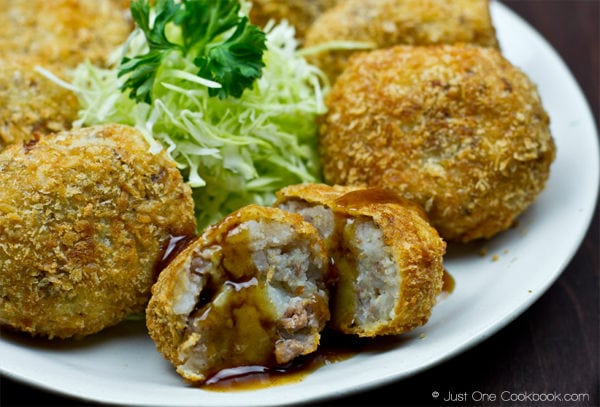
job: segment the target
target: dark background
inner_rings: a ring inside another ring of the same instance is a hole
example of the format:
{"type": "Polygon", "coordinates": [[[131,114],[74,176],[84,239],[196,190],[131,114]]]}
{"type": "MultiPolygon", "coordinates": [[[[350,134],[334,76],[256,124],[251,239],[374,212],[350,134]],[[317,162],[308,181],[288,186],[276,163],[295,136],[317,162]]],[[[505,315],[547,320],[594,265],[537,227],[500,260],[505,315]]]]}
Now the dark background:
{"type": "MultiPolygon", "coordinates": [[[[320,403],[321,406],[363,406],[384,405],[407,406],[460,405],[509,405],[500,401],[483,403],[473,401],[449,403],[438,402],[430,395],[437,390],[443,398],[448,392],[459,393],[479,391],[498,395],[505,390],[515,393],[587,393],[589,397],[588,401],[543,403],[519,402],[510,405],[529,406],[600,406],[599,386],[600,288],[598,207],[594,219],[582,245],[562,275],[548,291],[521,316],[489,339],[470,350],[444,363],[415,376],[371,391],[320,403]]],[[[584,92],[598,123],[600,94],[599,45],[600,0],[505,0],[504,3],[534,26],[556,49],[568,65],[584,92]]],[[[0,406],[70,406],[83,405],[80,401],[66,398],[38,390],[3,377],[0,383],[0,406]]]]}

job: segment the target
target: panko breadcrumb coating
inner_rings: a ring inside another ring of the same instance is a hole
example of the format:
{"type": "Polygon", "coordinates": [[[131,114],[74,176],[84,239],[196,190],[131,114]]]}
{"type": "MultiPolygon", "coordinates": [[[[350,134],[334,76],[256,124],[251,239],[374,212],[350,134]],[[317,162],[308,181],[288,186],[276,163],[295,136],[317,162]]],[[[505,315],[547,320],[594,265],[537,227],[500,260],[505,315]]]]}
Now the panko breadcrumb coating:
{"type": "Polygon", "coordinates": [[[340,77],[326,100],[329,110],[320,129],[320,148],[326,181],[330,183],[386,187],[423,206],[432,224],[446,240],[467,242],[478,238],[489,238],[510,227],[518,216],[533,202],[545,186],[555,154],[555,145],[550,132],[549,121],[536,88],[527,75],[504,58],[497,49],[472,46],[444,45],[425,47],[402,46],[358,54],[351,59],[348,69],[340,77]]]}
{"type": "Polygon", "coordinates": [[[35,335],[64,338],[91,334],[118,323],[131,314],[143,312],[150,296],[150,292],[164,248],[171,236],[192,235],[196,231],[191,192],[175,165],[164,153],[150,154],[148,145],[139,132],[132,128],[118,125],[106,125],[68,131],[46,136],[24,145],[11,145],[0,153],[0,282],[0,324],[35,335]]]}
{"type": "Polygon", "coordinates": [[[335,268],[336,281],[332,289],[330,327],[343,333],[367,337],[402,334],[423,325],[428,321],[443,284],[443,261],[446,245],[437,232],[428,222],[426,216],[420,207],[399,197],[390,191],[376,188],[366,189],[318,184],[304,184],[286,187],[278,191],[276,204],[279,208],[301,214],[305,219],[316,226],[327,243],[328,252],[335,268]]]}
{"type": "Polygon", "coordinates": [[[190,382],[203,383],[224,369],[252,366],[273,367],[288,363],[298,356],[307,354],[316,350],[320,340],[320,333],[329,318],[327,282],[329,270],[324,244],[315,228],[299,216],[278,209],[249,205],[238,210],[207,230],[175,257],[160,275],[152,290],[153,294],[146,312],[148,330],[158,349],[176,368],[178,373],[190,382]]]}
{"type": "Polygon", "coordinates": [[[310,26],[324,11],[345,0],[296,0],[292,1],[288,0],[252,0],[252,7],[250,11],[250,19],[252,23],[262,27],[266,25],[271,19],[277,23],[283,20],[287,20],[296,30],[296,38],[303,39],[307,30],[310,26]]]}
{"type": "Polygon", "coordinates": [[[77,118],[79,103],[75,94],[51,81],[35,70],[35,66],[42,66],[51,71],[62,72],[62,67],[54,65],[50,66],[45,61],[34,55],[10,55],[3,54],[0,58],[0,152],[7,144],[26,142],[45,134],[70,129],[73,121],[77,118]]]}
{"type": "Polygon", "coordinates": [[[69,129],[76,118],[79,105],[75,94],[53,83],[34,69],[39,66],[68,81],[68,70],[87,60],[97,65],[106,65],[114,49],[125,40],[133,28],[127,0],[0,0],[0,48],[2,52],[0,59],[0,152],[7,144],[26,142],[45,134],[69,129]]]}
{"type": "Polygon", "coordinates": [[[72,67],[87,60],[94,64],[105,65],[114,49],[125,40],[134,27],[131,18],[123,0],[0,0],[0,47],[4,55],[15,54],[36,55],[47,63],[55,63],[72,67]]]}
{"type": "MultiPolygon", "coordinates": [[[[489,8],[489,0],[346,0],[322,14],[307,31],[305,44],[307,48],[321,45],[335,41],[351,41],[367,43],[376,48],[384,48],[396,45],[418,45],[471,43],[487,47],[498,47],[495,29],[492,23],[489,8]]],[[[322,69],[333,83],[346,66],[352,51],[346,51],[333,48],[308,57],[309,61],[322,69]]]]}

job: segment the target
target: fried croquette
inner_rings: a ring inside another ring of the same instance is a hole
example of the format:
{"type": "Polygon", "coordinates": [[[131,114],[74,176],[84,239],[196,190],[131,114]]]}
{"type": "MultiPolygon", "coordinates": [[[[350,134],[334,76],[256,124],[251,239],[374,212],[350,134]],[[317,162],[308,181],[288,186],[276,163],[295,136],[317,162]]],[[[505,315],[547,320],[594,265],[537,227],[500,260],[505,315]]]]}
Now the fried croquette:
{"type": "Polygon", "coordinates": [[[153,294],[146,312],[148,330],[158,349],[176,368],[177,372],[188,381],[202,383],[224,369],[253,365],[272,367],[289,362],[298,356],[314,352],[320,342],[320,333],[329,318],[327,282],[328,274],[328,260],[323,242],[315,228],[299,216],[278,209],[249,205],[228,216],[218,224],[208,228],[199,238],[188,245],[162,272],[152,290],[153,294]]]}
{"type": "MultiPolygon", "coordinates": [[[[314,47],[337,41],[349,41],[366,43],[375,48],[385,48],[396,45],[418,45],[472,43],[487,47],[498,47],[495,29],[491,19],[488,0],[455,0],[451,1],[429,0],[346,0],[322,14],[307,31],[305,44],[307,48],[314,47]]],[[[307,57],[309,61],[322,69],[333,83],[346,66],[353,51],[333,48],[307,57]]]]}
{"type": "Polygon", "coordinates": [[[106,65],[113,50],[126,39],[134,26],[129,12],[124,8],[125,4],[120,0],[0,0],[0,47],[5,55],[23,54],[38,56],[47,63],[73,67],[87,60],[96,65],[106,65]]]}
{"type": "Polygon", "coordinates": [[[422,209],[415,204],[407,201],[384,189],[358,189],[353,187],[329,186],[322,184],[305,184],[290,186],[278,191],[276,204],[279,208],[301,214],[306,220],[314,224],[327,242],[328,251],[335,269],[336,281],[332,289],[330,327],[343,333],[367,337],[401,334],[423,325],[428,321],[443,284],[443,261],[446,245],[437,232],[428,222],[422,209]]]}
{"type": "Polygon", "coordinates": [[[19,145],[13,144],[0,153],[0,297],[0,324],[38,336],[65,338],[92,334],[121,321],[129,315],[143,312],[148,301],[157,266],[163,255],[163,248],[172,236],[193,234],[196,226],[191,191],[173,162],[165,153],[151,154],[147,143],[138,131],[127,126],[105,125],[66,131],[42,137],[37,141],[19,145]]]}
{"type": "Polygon", "coordinates": [[[545,186],[555,154],[555,146],[549,127],[549,119],[536,88],[527,75],[504,58],[497,49],[463,45],[443,45],[426,47],[401,46],[357,54],[334,86],[326,101],[329,109],[320,130],[320,145],[325,180],[332,183],[389,188],[424,207],[432,224],[446,240],[463,242],[492,237],[514,224],[515,220],[536,198],[545,186]]]}
{"type": "Polygon", "coordinates": [[[38,57],[33,55],[2,55],[0,59],[0,152],[8,144],[27,142],[45,134],[70,129],[73,121],[77,118],[79,103],[75,94],[51,81],[34,70],[36,66],[43,66],[47,69],[58,72],[63,69],[59,66],[50,66],[38,57]]]}
{"type": "Polygon", "coordinates": [[[87,60],[98,65],[108,65],[111,52],[126,39],[133,28],[127,2],[122,0],[0,0],[0,47],[3,51],[0,61],[0,151],[8,144],[26,142],[44,134],[70,129],[79,109],[79,104],[75,95],[35,71],[36,67],[44,68],[59,76],[66,77],[68,70],[87,60]]]}
{"type": "Polygon", "coordinates": [[[293,1],[285,0],[252,0],[252,7],[250,11],[250,20],[257,25],[263,27],[271,20],[278,22],[286,19],[295,29],[297,39],[303,39],[307,30],[310,26],[324,11],[345,0],[297,0],[293,1]]]}

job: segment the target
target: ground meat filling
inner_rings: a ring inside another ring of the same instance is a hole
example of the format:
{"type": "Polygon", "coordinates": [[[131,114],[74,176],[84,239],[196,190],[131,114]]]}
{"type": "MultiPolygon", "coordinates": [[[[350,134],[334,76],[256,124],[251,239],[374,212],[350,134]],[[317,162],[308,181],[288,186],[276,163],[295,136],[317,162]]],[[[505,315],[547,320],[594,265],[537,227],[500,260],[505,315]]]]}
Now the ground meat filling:
{"type": "Polygon", "coordinates": [[[188,374],[200,371],[213,375],[225,368],[233,366],[285,364],[300,355],[314,351],[319,341],[319,332],[324,324],[324,311],[328,315],[323,275],[326,264],[324,256],[318,257],[321,248],[315,246],[315,241],[305,238],[301,239],[289,224],[259,220],[249,220],[228,231],[221,246],[207,247],[189,262],[188,279],[196,282],[194,298],[196,304],[188,319],[186,339],[179,348],[180,359],[185,362],[178,368],[188,374]]]}
{"type": "Polygon", "coordinates": [[[354,319],[358,325],[368,327],[373,324],[379,324],[383,321],[388,321],[394,318],[394,308],[399,299],[401,279],[389,247],[385,244],[383,234],[370,218],[361,217],[359,218],[346,220],[343,233],[345,244],[350,254],[356,263],[357,274],[351,288],[354,293],[355,313],[354,319]]]}
{"type": "Polygon", "coordinates": [[[335,217],[331,209],[323,205],[314,205],[308,202],[296,199],[291,199],[278,205],[282,209],[302,215],[304,219],[315,226],[327,243],[332,260],[339,271],[334,303],[337,310],[333,314],[344,315],[344,320],[352,320],[354,325],[366,328],[392,320],[395,316],[395,305],[399,299],[401,278],[389,246],[385,244],[382,232],[369,217],[348,218],[344,216],[335,217]],[[350,311],[354,315],[347,315],[350,311]]]}
{"type": "Polygon", "coordinates": [[[334,215],[331,209],[323,205],[312,205],[304,201],[292,199],[280,204],[279,207],[284,210],[302,215],[305,220],[315,226],[325,241],[329,243],[334,233],[335,225],[334,215]]]}

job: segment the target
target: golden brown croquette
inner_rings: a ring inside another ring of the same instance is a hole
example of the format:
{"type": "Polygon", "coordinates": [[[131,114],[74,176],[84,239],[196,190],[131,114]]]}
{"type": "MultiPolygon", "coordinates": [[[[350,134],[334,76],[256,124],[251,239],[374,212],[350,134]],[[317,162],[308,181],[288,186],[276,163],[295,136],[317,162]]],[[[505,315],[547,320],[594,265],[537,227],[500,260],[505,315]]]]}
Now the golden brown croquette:
{"type": "Polygon", "coordinates": [[[27,142],[45,134],[70,129],[73,121],[77,118],[79,103],[75,94],[51,81],[35,70],[37,66],[43,66],[47,69],[57,73],[63,71],[60,66],[46,64],[45,61],[34,55],[1,55],[0,60],[0,151],[8,144],[27,142]]]}
{"type": "Polygon", "coordinates": [[[256,25],[264,27],[271,19],[278,23],[286,19],[296,30],[296,37],[302,40],[307,30],[310,26],[324,11],[345,0],[297,0],[293,1],[285,0],[252,0],[252,7],[250,11],[250,20],[256,25]]]}
{"type": "Polygon", "coordinates": [[[545,185],[555,153],[555,145],[550,132],[549,121],[536,88],[527,75],[507,61],[497,49],[472,46],[443,45],[426,47],[402,46],[358,54],[351,59],[348,67],[333,87],[327,99],[329,110],[320,129],[320,148],[326,181],[330,183],[383,187],[391,189],[423,206],[432,224],[444,239],[465,242],[481,238],[489,238],[511,226],[519,215],[534,201],[545,185]]]}
{"type": "Polygon", "coordinates": [[[97,65],[106,65],[114,49],[127,38],[133,27],[127,2],[120,0],[0,0],[0,48],[2,52],[0,59],[0,152],[7,144],[25,142],[45,134],[69,129],[77,116],[79,104],[74,94],[54,83],[35,70],[40,67],[62,78],[68,78],[70,69],[87,60],[97,65]]]}
{"type": "Polygon", "coordinates": [[[299,356],[315,351],[320,341],[320,333],[329,318],[327,287],[328,263],[324,245],[316,229],[301,217],[278,209],[249,205],[238,210],[207,230],[175,257],[160,275],[152,290],[153,294],[146,312],[148,330],[158,349],[176,368],[178,373],[188,381],[202,383],[223,369],[254,365],[273,367],[287,363],[299,356]]]}
{"type": "Polygon", "coordinates": [[[127,38],[134,26],[128,11],[121,0],[0,0],[0,47],[4,55],[24,54],[37,56],[47,63],[54,63],[72,67],[87,60],[94,64],[105,65],[112,51],[127,38]]]}
{"type": "Polygon", "coordinates": [[[163,153],[151,154],[147,143],[136,129],[119,125],[104,125],[56,133],[22,145],[13,144],[0,153],[0,297],[0,323],[34,335],[64,338],[91,334],[118,323],[131,314],[143,312],[148,301],[157,265],[170,236],[189,235],[195,233],[195,222],[190,187],[184,183],[175,163],[163,153]]]}
{"type": "MultiPolygon", "coordinates": [[[[322,14],[307,31],[305,44],[308,48],[326,44],[333,41],[352,41],[370,44],[374,48],[384,48],[396,45],[418,45],[472,43],[487,47],[498,47],[495,30],[490,16],[488,0],[454,0],[450,1],[430,0],[346,0],[322,14]]],[[[334,48],[308,57],[309,61],[322,69],[333,82],[346,66],[349,57],[354,52],[341,50],[334,48]]]]}
{"type": "Polygon", "coordinates": [[[278,197],[276,204],[279,208],[301,214],[306,220],[315,225],[327,243],[328,252],[334,266],[336,279],[332,286],[331,315],[330,327],[343,333],[367,337],[402,334],[422,325],[428,321],[443,284],[443,261],[446,245],[437,232],[428,222],[421,208],[390,191],[377,188],[361,189],[354,187],[330,186],[322,184],[305,184],[286,187],[277,193],[278,197]]]}

